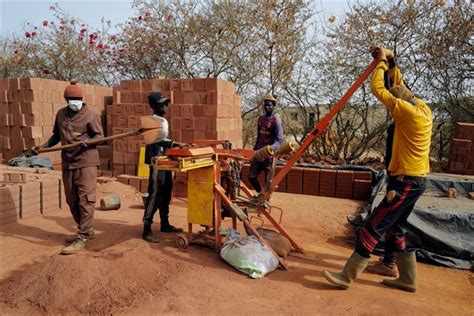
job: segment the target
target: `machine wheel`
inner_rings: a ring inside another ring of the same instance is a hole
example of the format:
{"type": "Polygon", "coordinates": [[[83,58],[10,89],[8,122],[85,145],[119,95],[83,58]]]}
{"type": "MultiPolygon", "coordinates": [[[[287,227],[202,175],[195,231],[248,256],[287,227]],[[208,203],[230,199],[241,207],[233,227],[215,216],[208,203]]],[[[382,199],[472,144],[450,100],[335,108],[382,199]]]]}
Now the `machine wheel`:
{"type": "Polygon", "coordinates": [[[183,234],[179,234],[176,238],[176,244],[177,248],[181,249],[185,249],[188,248],[189,244],[189,240],[187,236],[183,234]]]}

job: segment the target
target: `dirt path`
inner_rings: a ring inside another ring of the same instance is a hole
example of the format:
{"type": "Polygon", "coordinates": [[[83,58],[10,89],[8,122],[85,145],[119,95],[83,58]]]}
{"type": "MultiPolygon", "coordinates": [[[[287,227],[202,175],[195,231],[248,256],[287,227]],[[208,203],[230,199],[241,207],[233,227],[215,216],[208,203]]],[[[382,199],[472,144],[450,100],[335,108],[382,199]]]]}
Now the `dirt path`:
{"type": "MultiPolygon", "coordinates": [[[[120,211],[96,212],[97,237],[88,243],[86,251],[73,256],[59,256],[65,235],[74,231],[74,225],[67,211],[62,211],[48,216],[27,219],[15,224],[0,226],[0,279],[0,314],[55,314],[62,313],[121,314],[280,314],[435,314],[472,315],[474,278],[470,272],[419,264],[419,292],[412,294],[386,288],[380,283],[382,277],[365,273],[348,291],[335,290],[327,284],[321,274],[322,269],[339,270],[351,252],[349,241],[352,235],[344,218],[360,205],[356,201],[276,193],[272,204],[285,208],[284,226],[306,251],[306,258],[288,257],[289,271],[278,270],[259,280],[253,280],[230,267],[212,250],[204,247],[192,246],[185,251],[176,250],[173,236],[162,234],[162,242],[155,244],[146,243],[139,238],[142,230],[140,200],[131,189],[114,184],[100,186],[101,191],[119,191],[124,205],[120,211]]],[[[171,222],[185,228],[186,204],[184,200],[176,200],[171,210],[171,222]]]]}

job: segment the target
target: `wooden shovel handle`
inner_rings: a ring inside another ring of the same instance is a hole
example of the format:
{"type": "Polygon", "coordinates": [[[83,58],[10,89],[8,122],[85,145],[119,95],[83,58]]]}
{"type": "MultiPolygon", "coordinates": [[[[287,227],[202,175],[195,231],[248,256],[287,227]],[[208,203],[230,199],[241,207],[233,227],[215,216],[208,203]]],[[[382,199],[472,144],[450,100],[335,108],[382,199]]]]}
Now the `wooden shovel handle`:
{"type": "MultiPolygon", "coordinates": [[[[142,129],[138,129],[136,130],[135,130],[110,136],[98,139],[91,140],[85,141],[83,142],[87,145],[94,145],[103,143],[112,140],[117,139],[138,135],[143,132],[142,129]]],[[[55,147],[47,148],[39,148],[36,152],[41,153],[52,152],[60,150],[74,148],[81,145],[81,142],[76,142],[69,144],[55,147]]]]}

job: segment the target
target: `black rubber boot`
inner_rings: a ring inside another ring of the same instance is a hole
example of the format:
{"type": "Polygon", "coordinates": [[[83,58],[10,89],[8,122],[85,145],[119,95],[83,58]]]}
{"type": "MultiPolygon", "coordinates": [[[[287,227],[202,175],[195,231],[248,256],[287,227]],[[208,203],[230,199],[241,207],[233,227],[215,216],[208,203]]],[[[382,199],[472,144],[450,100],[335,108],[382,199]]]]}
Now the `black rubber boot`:
{"type": "Polygon", "coordinates": [[[160,239],[158,236],[154,236],[151,228],[151,224],[144,223],[144,228],[142,238],[147,241],[153,243],[157,243],[161,240],[160,239]]]}

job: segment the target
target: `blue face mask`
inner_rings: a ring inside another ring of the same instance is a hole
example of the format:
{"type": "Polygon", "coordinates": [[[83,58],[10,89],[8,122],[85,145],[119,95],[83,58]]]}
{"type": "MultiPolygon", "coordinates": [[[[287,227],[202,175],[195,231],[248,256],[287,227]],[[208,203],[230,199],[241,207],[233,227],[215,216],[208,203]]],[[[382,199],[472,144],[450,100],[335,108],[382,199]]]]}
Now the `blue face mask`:
{"type": "Polygon", "coordinates": [[[81,110],[83,106],[83,101],[81,100],[69,100],[68,103],[69,108],[75,112],[77,112],[81,110]]]}

